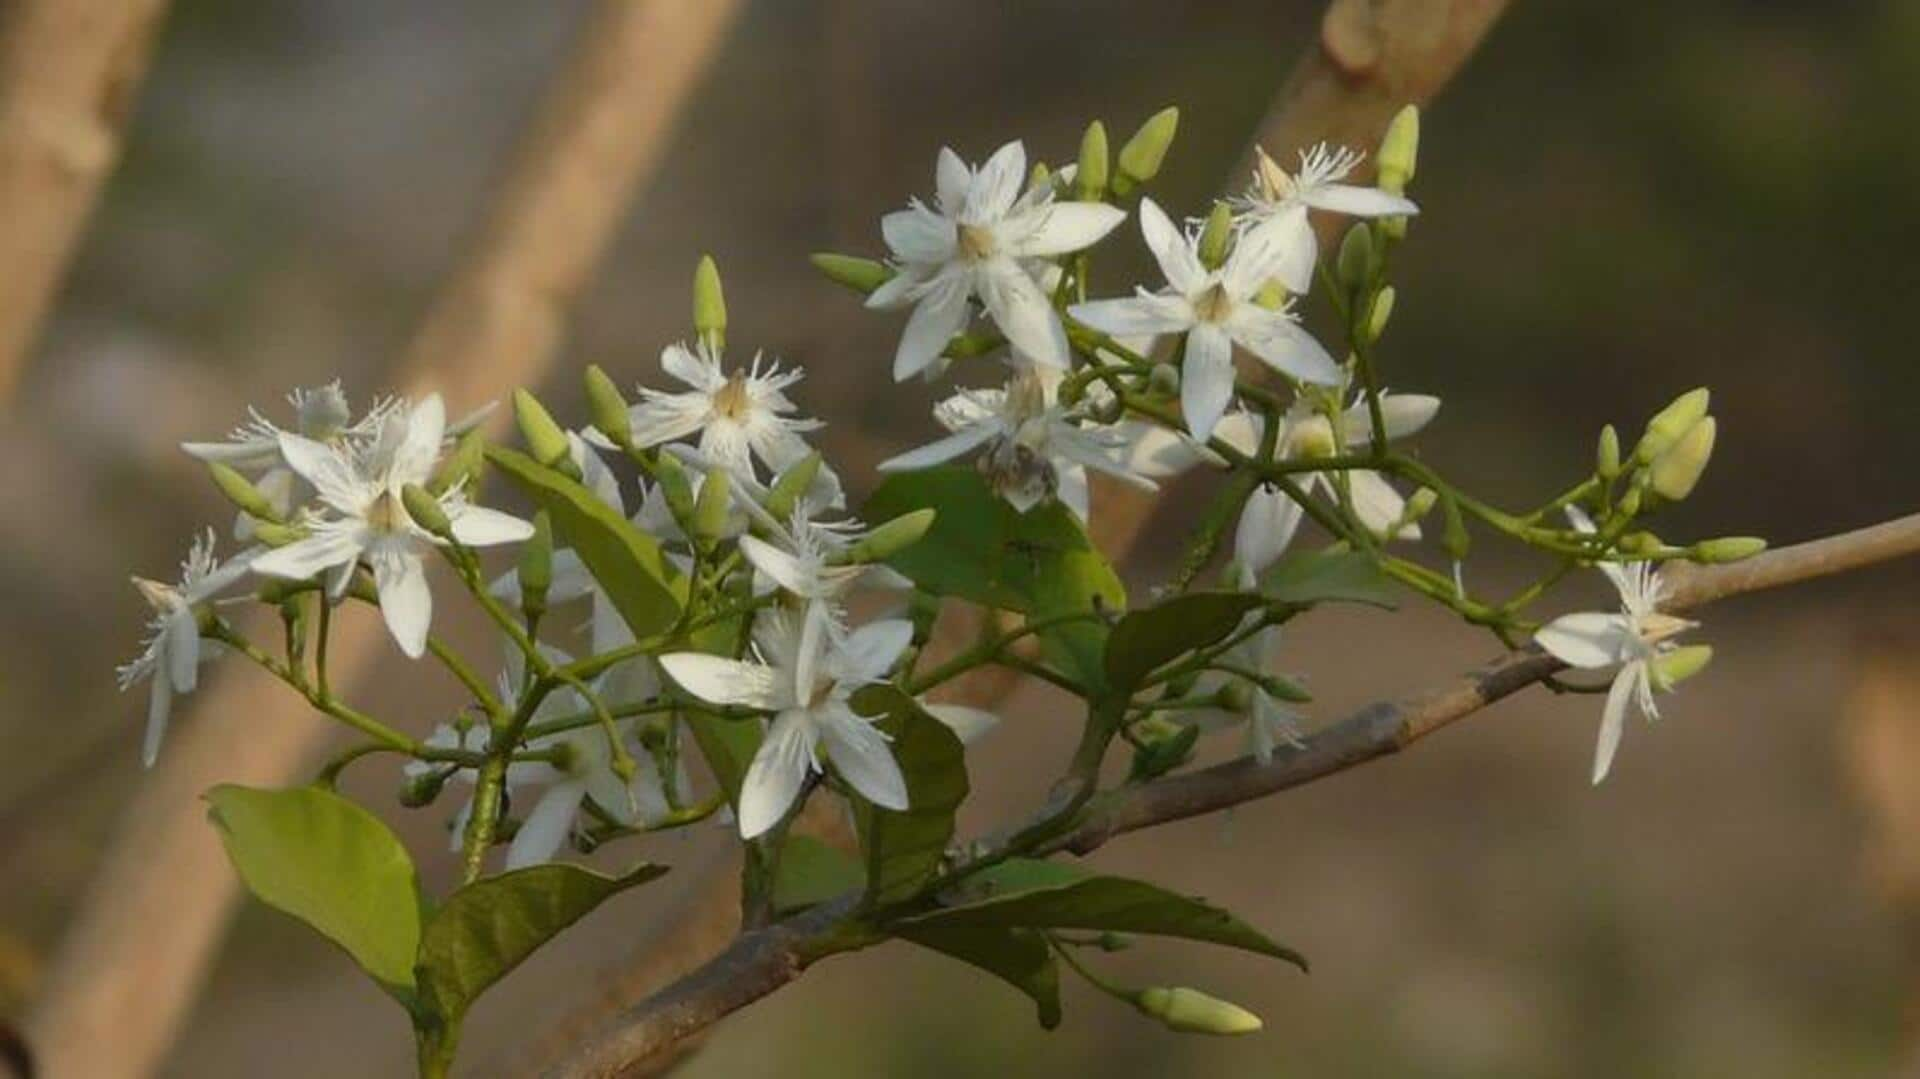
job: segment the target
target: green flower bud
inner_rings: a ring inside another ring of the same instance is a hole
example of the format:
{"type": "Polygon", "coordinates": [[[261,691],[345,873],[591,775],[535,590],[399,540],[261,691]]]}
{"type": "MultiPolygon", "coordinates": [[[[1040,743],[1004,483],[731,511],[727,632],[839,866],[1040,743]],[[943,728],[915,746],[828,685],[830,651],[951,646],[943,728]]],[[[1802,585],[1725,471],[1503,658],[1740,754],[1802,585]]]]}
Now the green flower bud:
{"type": "MultiPolygon", "coordinates": [[[[1053,185],[1053,175],[1044,161],[1035,161],[1030,169],[1027,184],[1028,190],[1036,190],[1053,185]]],[[[1062,192],[1056,192],[1057,196],[1062,192]]]]}
{"type": "Polygon", "coordinates": [[[409,776],[404,781],[398,793],[398,799],[401,805],[408,808],[421,808],[432,804],[439,796],[453,772],[451,768],[432,770],[409,776]]]}
{"type": "Polygon", "coordinates": [[[1635,449],[1634,458],[1640,464],[1649,464],[1673,446],[1685,433],[1706,416],[1710,401],[1710,391],[1703,386],[1681,395],[1648,422],[1646,430],[1635,449]]]}
{"type": "Polygon", "coordinates": [[[1403,194],[1407,184],[1415,176],[1419,138],[1419,108],[1410,104],[1403,107],[1389,123],[1376,157],[1377,183],[1380,188],[1395,194],[1403,194]]]}
{"type": "Polygon", "coordinates": [[[1341,283],[1356,294],[1370,286],[1379,264],[1370,227],[1362,221],[1351,226],[1343,239],[1336,261],[1336,275],[1341,283]]]}
{"type": "Polygon", "coordinates": [[[930,507],[900,515],[875,528],[846,551],[845,560],[850,563],[864,563],[882,561],[919,541],[931,527],[936,517],[936,511],[930,507]]]}
{"type": "Polygon", "coordinates": [[[292,525],[269,522],[257,522],[254,527],[254,537],[267,547],[277,548],[307,537],[308,532],[303,528],[292,525]]]}
{"type": "Polygon", "coordinates": [[[1217,269],[1225,263],[1233,236],[1233,219],[1231,209],[1226,202],[1216,202],[1206,221],[1198,243],[1198,255],[1203,265],[1209,269],[1217,269]]]}
{"type": "Polygon", "coordinates": [[[1689,428],[1674,445],[1653,462],[1650,469],[1652,489],[1663,498],[1676,502],[1685,499],[1697,484],[1710,460],[1716,435],[1716,420],[1711,416],[1706,416],[1689,428]]]}
{"type": "Polygon", "coordinates": [[[1118,169],[1112,181],[1112,189],[1116,195],[1126,195],[1139,185],[1153,179],[1160,170],[1178,129],[1179,109],[1169,106],[1150,117],[1121,148],[1117,159],[1118,169]]]}
{"type": "Polygon", "coordinates": [[[1661,551],[1665,546],[1658,536],[1650,531],[1642,530],[1626,534],[1619,539],[1618,547],[1621,551],[1629,554],[1648,555],[1661,551]]]}
{"type": "Polygon", "coordinates": [[[697,265],[693,282],[693,324],[699,338],[716,350],[723,346],[727,320],[727,315],[719,271],[712,257],[705,254],[697,265]]]}
{"type": "Polygon", "coordinates": [[[1447,498],[1443,500],[1444,526],[1442,536],[1442,547],[1455,562],[1464,561],[1470,549],[1471,537],[1456,499],[1447,498]]]}
{"type": "Polygon", "coordinates": [[[1180,370],[1172,363],[1158,362],[1151,367],[1148,379],[1148,391],[1154,394],[1169,397],[1175,396],[1180,392],[1180,370]]]}
{"type": "Polygon", "coordinates": [[[1132,999],[1138,1009],[1176,1031],[1217,1035],[1242,1035],[1260,1030],[1264,1024],[1258,1016],[1232,1003],[1186,987],[1153,987],[1141,991],[1132,999]]]}
{"type": "Polygon", "coordinates": [[[791,465],[777,477],[764,502],[764,509],[777,520],[784,521],[789,517],[798,501],[813,485],[823,464],[821,453],[814,452],[791,465]]]}
{"type": "Polygon", "coordinates": [[[1155,717],[1153,729],[1141,731],[1141,746],[1137,748],[1130,769],[1131,777],[1137,781],[1149,780],[1170,772],[1191,758],[1201,732],[1198,726],[1168,723],[1155,717]]]}
{"type": "Polygon", "coordinates": [[[1252,691],[1240,680],[1231,680],[1222,685],[1214,694],[1214,702],[1223,711],[1239,714],[1245,712],[1252,703],[1252,691]]]}
{"type": "Polygon", "coordinates": [[[1415,491],[1408,499],[1402,518],[1402,523],[1409,523],[1421,520],[1438,504],[1439,496],[1433,489],[1423,486],[1415,491]]]}
{"type": "Polygon", "coordinates": [[[1636,517],[1642,508],[1644,500],[1643,487],[1636,483],[1626,491],[1616,504],[1616,511],[1619,516],[1629,518],[1636,517]]]}
{"type": "Polygon", "coordinates": [[[1080,144],[1074,182],[1077,198],[1082,201],[1097,201],[1103,198],[1109,181],[1110,159],[1107,135],[1102,123],[1097,120],[1088,125],[1080,144]]]}
{"type": "Polygon", "coordinates": [[[716,469],[707,473],[698,494],[693,515],[694,536],[699,540],[710,541],[718,539],[724,532],[731,504],[731,475],[723,470],[716,469]]]}
{"type": "Polygon", "coordinates": [[[1680,683],[1704,670],[1709,664],[1713,656],[1713,649],[1710,645],[1696,644],[1683,646],[1661,654],[1653,660],[1653,680],[1656,687],[1665,690],[1670,690],[1680,683]]]}
{"type": "Polygon", "coordinates": [[[895,275],[895,270],[875,260],[832,253],[815,253],[808,260],[830,280],[862,294],[869,294],[895,275]]]}
{"type": "Polygon", "coordinates": [[[462,435],[451,453],[445,457],[428,485],[429,490],[437,495],[452,490],[465,490],[470,492],[477,487],[484,473],[486,439],[482,431],[476,427],[462,435]]]}
{"type": "Polygon", "coordinates": [[[1276,279],[1265,282],[1252,298],[1255,305],[1269,310],[1279,310],[1284,306],[1287,296],[1287,292],[1283,284],[1276,279]]]}
{"type": "Polygon", "coordinates": [[[517,570],[517,576],[522,598],[522,610],[530,620],[545,612],[547,594],[551,585],[554,542],[550,517],[544,509],[533,517],[533,534],[521,547],[517,570]]]}
{"type": "Polygon", "coordinates": [[[260,522],[281,523],[281,516],[264,494],[250,481],[228,465],[218,462],[209,462],[207,466],[209,473],[215,484],[234,505],[246,514],[260,522]]]}
{"type": "Polygon", "coordinates": [[[542,464],[557,470],[577,472],[571,469],[570,445],[565,433],[538,399],[525,389],[516,389],[513,400],[516,421],[531,456],[542,464]]]}
{"type": "Polygon", "coordinates": [[[1768,548],[1767,540],[1757,537],[1723,537],[1698,542],[1690,549],[1689,557],[1694,561],[1707,564],[1721,564],[1738,562],[1756,556],[1768,548]]]}
{"type": "Polygon", "coordinates": [[[453,539],[451,522],[438,497],[416,484],[406,484],[402,490],[402,503],[406,512],[415,524],[437,537],[449,540],[453,539]]]}
{"type": "Polygon", "coordinates": [[[629,407],[613,380],[597,364],[588,366],[584,375],[585,390],[591,421],[595,429],[616,445],[625,448],[631,443],[631,423],[629,407]]]}
{"type": "Polygon", "coordinates": [[[1369,340],[1377,341],[1382,337],[1390,319],[1397,297],[1395,288],[1391,285],[1382,287],[1376,296],[1368,317],[1366,330],[1369,340]]]}
{"type": "Polygon", "coordinates": [[[694,510],[694,495],[690,480],[684,467],[678,459],[669,453],[660,453],[656,459],[655,470],[656,477],[673,519],[684,527],[692,521],[694,510]]]}
{"type": "Polygon", "coordinates": [[[1617,432],[1611,424],[1604,426],[1599,436],[1596,451],[1596,476],[1604,481],[1610,481],[1619,475],[1621,465],[1619,440],[1617,432]]]}

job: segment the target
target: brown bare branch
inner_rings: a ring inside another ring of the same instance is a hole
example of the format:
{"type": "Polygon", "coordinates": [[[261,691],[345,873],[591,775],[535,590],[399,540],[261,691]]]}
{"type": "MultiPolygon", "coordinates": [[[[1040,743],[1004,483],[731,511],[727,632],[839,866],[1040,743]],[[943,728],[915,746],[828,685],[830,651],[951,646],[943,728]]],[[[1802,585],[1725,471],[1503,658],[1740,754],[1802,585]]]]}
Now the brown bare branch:
{"type": "MultiPolygon", "coordinates": [[[[660,158],[676,117],[740,7],[735,0],[602,0],[519,150],[466,263],[440,295],[400,367],[397,381],[416,392],[438,388],[458,403],[486,399],[540,378],[552,363],[568,307],[604,252],[632,193],[660,158]]],[[[236,893],[234,880],[198,799],[216,781],[278,786],[294,779],[331,728],[296,705],[291,693],[256,671],[235,668],[195,702],[196,721],[184,725],[131,802],[97,877],[77,911],[33,1020],[32,1038],[48,1074],[112,1078],[150,1073],[171,1042],[219,940],[236,893]]],[[[350,690],[381,655],[384,639],[376,625],[355,622],[339,625],[330,651],[335,685],[350,690]]]]}
{"type": "Polygon", "coordinates": [[[0,282],[0,403],[11,399],[38,328],[49,310],[100,190],[119,157],[123,133],[166,5],[165,0],[20,0],[0,32],[0,282]]]}

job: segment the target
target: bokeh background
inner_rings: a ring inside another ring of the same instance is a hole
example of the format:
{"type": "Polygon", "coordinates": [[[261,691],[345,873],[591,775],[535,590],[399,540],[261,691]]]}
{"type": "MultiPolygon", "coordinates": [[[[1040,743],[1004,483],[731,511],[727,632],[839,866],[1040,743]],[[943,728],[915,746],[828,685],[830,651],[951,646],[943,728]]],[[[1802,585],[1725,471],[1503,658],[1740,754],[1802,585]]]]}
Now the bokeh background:
{"type": "MultiPolygon", "coordinates": [[[[1913,747],[1916,572],[1896,567],[1715,607],[1703,634],[1720,652],[1653,729],[1635,725],[1604,788],[1585,785],[1599,702],[1531,692],[1394,759],[1232,814],[1116,841],[1098,862],[1219,899],[1312,957],[1313,975],[1197,945],[1143,945],[1107,964],[1122,979],[1203,986],[1261,1012],[1266,1032],[1230,1042],[1178,1037],[1075,985],[1062,1030],[1041,1034],[1024,999],[969,969],[900,945],[835,961],[726,1024],[684,1075],[1695,1076],[1885,1075],[1910,1063],[1915,866],[1896,812],[1920,766],[1913,747]]],[[[1399,264],[1400,301],[1383,363],[1394,388],[1441,393],[1447,405],[1420,445],[1429,460],[1503,502],[1535,501],[1583,472],[1600,423],[1636,424],[1681,390],[1709,383],[1722,430],[1714,470],[1662,533],[1803,539],[1912,510],[1919,501],[1913,247],[1920,230],[1920,7],[1909,0],[1697,0],[1683,5],[1521,0],[1426,116],[1416,196],[1425,209],[1399,264]]],[[[18,1015],[125,798],[137,787],[142,696],[115,693],[111,668],[133,650],[144,614],[128,572],[163,575],[195,529],[230,513],[174,444],[217,434],[290,387],[342,376],[357,402],[387,387],[387,367],[450,264],[586,5],[582,0],[195,0],[170,16],[127,148],[0,439],[0,997],[18,1015]]],[[[576,405],[576,370],[591,360],[629,381],[655,380],[659,346],[686,334],[687,280],[701,252],[721,260],[737,341],[807,365],[802,404],[831,423],[820,441],[863,489],[873,460],[928,436],[924,387],[894,388],[884,375],[899,319],[869,314],[804,264],[810,250],[878,251],[877,215],[927,188],[942,142],[977,158],[1011,136],[1057,162],[1095,116],[1121,134],[1166,102],[1183,106],[1181,138],[1157,195],[1196,212],[1221,186],[1294,57],[1310,43],[1317,3],[953,3],[760,0],[735,29],[577,314],[551,399],[576,405]]],[[[289,920],[250,904],[165,1072],[182,1077],[401,1075],[410,1058],[403,1018],[338,955],[289,920]]],[[[1293,664],[1319,692],[1316,722],[1373,697],[1415,689],[1488,656],[1490,641],[1412,604],[1401,616],[1318,613],[1293,635],[1293,664]]],[[[469,1024],[467,1060],[484,1064],[586,992],[595,972],[658,921],[721,844],[705,833],[647,847],[688,871],[607,907],[493,993],[469,1024]]],[[[973,758],[975,829],[1028,805],[1072,736],[1038,697],[1020,700],[973,758]]],[[[355,787],[400,826],[440,882],[440,813],[399,810],[388,773],[370,767],[355,787]]],[[[425,730],[454,700],[396,657],[371,692],[425,730]]],[[[1153,581],[1183,528],[1163,518],[1130,573],[1153,581]]],[[[1527,566],[1486,543],[1469,573],[1496,586],[1527,566]]],[[[1143,267],[1131,253],[1105,267],[1114,289],[1143,267]]]]}

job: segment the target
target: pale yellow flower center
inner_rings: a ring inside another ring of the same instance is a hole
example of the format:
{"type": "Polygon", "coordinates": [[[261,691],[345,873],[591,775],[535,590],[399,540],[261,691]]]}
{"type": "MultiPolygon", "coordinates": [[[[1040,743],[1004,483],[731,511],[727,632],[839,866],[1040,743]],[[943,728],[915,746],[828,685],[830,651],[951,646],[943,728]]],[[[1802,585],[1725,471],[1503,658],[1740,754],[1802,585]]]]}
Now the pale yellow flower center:
{"type": "Polygon", "coordinates": [[[729,378],[726,384],[713,395],[712,404],[713,410],[718,416],[731,420],[739,420],[751,410],[751,402],[745,375],[737,370],[729,378]]]}
{"type": "Polygon", "coordinates": [[[1231,313],[1233,306],[1233,301],[1221,283],[1215,283],[1202,293],[1193,303],[1195,316],[1202,321],[1213,323],[1223,322],[1231,313]]]}
{"type": "Polygon", "coordinates": [[[996,253],[997,245],[992,231],[989,227],[961,224],[957,231],[957,244],[959,252],[963,258],[969,261],[980,261],[990,258],[996,253]]]}

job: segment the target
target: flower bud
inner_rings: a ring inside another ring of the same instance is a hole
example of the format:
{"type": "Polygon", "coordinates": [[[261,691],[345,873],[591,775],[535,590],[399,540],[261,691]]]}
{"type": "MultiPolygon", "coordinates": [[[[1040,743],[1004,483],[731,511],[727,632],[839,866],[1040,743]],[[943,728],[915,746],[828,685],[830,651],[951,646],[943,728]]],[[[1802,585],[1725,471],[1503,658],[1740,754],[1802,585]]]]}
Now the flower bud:
{"type": "Polygon", "coordinates": [[[1165,774],[1185,763],[1192,755],[1201,731],[1198,726],[1174,724],[1157,717],[1148,722],[1138,725],[1136,729],[1141,740],[1130,767],[1131,777],[1137,781],[1153,779],[1165,774]]]}
{"type": "Polygon", "coordinates": [[[1716,434],[1716,420],[1711,416],[1706,416],[1691,426],[1671,448],[1654,460],[1650,468],[1652,489],[1663,498],[1675,502],[1685,499],[1697,484],[1710,460],[1716,434]]]}
{"type": "Polygon", "coordinates": [[[522,611],[531,619],[545,612],[547,594],[551,585],[554,542],[550,517],[544,509],[536,513],[532,521],[534,532],[521,547],[516,576],[520,587],[522,611]]]}
{"type": "Polygon", "coordinates": [[[1597,442],[1595,472],[1597,477],[1604,481],[1611,481],[1620,473],[1620,446],[1617,432],[1611,424],[1603,427],[1597,442]]]}
{"type": "Polygon", "coordinates": [[[462,435],[451,453],[444,458],[428,485],[428,489],[437,495],[451,490],[471,490],[476,487],[484,471],[486,441],[483,432],[477,427],[462,435]]]}
{"type": "Polygon", "coordinates": [[[1650,531],[1642,530],[1629,533],[1620,538],[1617,545],[1620,551],[1630,554],[1647,555],[1656,553],[1664,549],[1664,544],[1657,535],[1650,531]]]}
{"type": "Polygon", "coordinates": [[[1689,429],[1706,416],[1710,401],[1710,392],[1705,386],[1681,395],[1648,422],[1645,433],[1635,448],[1634,457],[1639,464],[1650,464],[1675,444],[1689,429]]]}
{"type": "Polygon", "coordinates": [[[398,793],[398,799],[401,805],[408,808],[420,808],[430,805],[438,798],[453,770],[444,768],[425,771],[406,777],[398,793]]]}
{"type": "Polygon", "coordinates": [[[677,458],[667,452],[657,456],[655,470],[656,478],[673,519],[684,527],[693,520],[694,509],[694,493],[685,468],[677,458]]]}
{"type": "Polygon", "coordinates": [[[1367,288],[1373,280],[1378,264],[1371,230],[1365,222],[1357,222],[1348,229],[1339,250],[1336,263],[1336,275],[1340,282],[1356,294],[1367,288]]]}
{"type": "Polygon", "coordinates": [[[1391,285],[1382,287],[1375,297],[1372,307],[1369,312],[1366,330],[1369,340],[1378,341],[1383,335],[1392,313],[1397,296],[1396,290],[1391,285]]]}
{"type": "Polygon", "coordinates": [[[874,260],[832,253],[814,253],[808,260],[830,280],[862,294],[869,294],[895,275],[895,271],[884,264],[874,260]]]}
{"type": "Polygon", "coordinates": [[[693,513],[693,534],[696,539],[711,542],[724,534],[731,505],[731,475],[724,470],[716,469],[706,474],[698,493],[693,513]]]}
{"type": "Polygon", "coordinates": [[[1253,298],[1254,305],[1270,310],[1280,310],[1285,304],[1287,292],[1284,286],[1278,279],[1267,281],[1256,293],[1253,298]]]}
{"type": "Polygon", "coordinates": [[[798,501],[813,485],[823,464],[821,453],[813,452],[791,465],[776,478],[763,504],[767,512],[777,520],[784,521],[789,517],[798,501]]]}
{"type": "Polygon", "coordinates": [[[585,390],[591,422],[597,430],[616,446],[625,448],[631,444],[631,421],[629,407],[613,380],[596,364],[587,366],[584,376],[585,390]]]}
{"type": "Polygon", "coordinates": [[[1170,397],[1178,395],[1180,391],[1180,373],[1178,368],[1171,363],[1161,362],[1151,366],[1148,378],[1148,390],[1153,394],[1170,397]]]}
{"type": "Polygon", "coordinates": [[[1107,135],[1102,123],[1096,120],[1088,125],[1080,144],[1074,183],[1077,198],[1082,201],[1098,201],[1103,198],[1108,184],[1110,168],[1110,157],[1107,135]]]}
{"type": "Polygon", "coordinates": [[[716,264],[710,255],[704,255],[697,265],[693,283],[693,323],[697,336],[715,350],[723,346],[727,320],[727,316],[720,276],[716,264]]]}
{"type": "Polygon", "coordinates": [[[1616,504],[1616,515],[1625,518],[1632,518],[1638,515],[1643,505],[1644,499],[1643,487],[1636,483],[1626,491],[1616,504]]]}
{"type": "Polygon", "coordinates": [[[1421,520],[1437,505],[1439,496],[1433,489],[1424,486],[1417,489],[1408,499],[1402,517],[1402,523],[1409,523],[1421,520]]]}
{"type": "MultiPolygon", "coordinates": [[[[1027,182],[1028,191],[1037,191],[1044,188],[1053,187],[1054,176],[1044,161],[1035,161],[1029,171],[1027,182]]],[[[1056,197],[1065,192],[1055,191],[1056,197]]]]}
{"type": "Polygon", "coordinates": [[[1198,243],[1198,255],[1203,265],[1209,269],[1217,269],[1225,263],[1233,236],[1233,219],[1230,206],[1224,202],[1216,202],[1206,221],[1198,243]]]}
{"type": "Polygon", "coordinates": [[[1690,549],[1689,556],[1693,561],[1708,564],[1721,564],[1738,562],[1755,556],[1767,549],[1767,541],[1758,537],[1723,537],[1698,542],[1690,549]]]}
{"type": "Polygon", "coordinates": [[[543,465],[566,472],[571,468],[570,445],[563,430],[537,398],[525,389],[516,389],[513,400],[516,421],[531,456],[543,465]]]}
{"type": "Polygon", "coordinates": [[[405,511],[416,525],[437,537],[449,540],[453,539],[451,521],[438,498],[417,484],[407,484],[402,489],[401,499],[405,511]]]}
{"type": "Polygon", "coordinates": [[[1141,991],[1132,999],[1138,1009],[1176,1031],[1218,1035],[1241,1035],[1261,1030],[1263,1023],[1258,1016],[1234,1004],[1187,987],[1153,987],[1141,991]]]}
{"type": "Polygon", "coordinates": [[[931,508],[924,508],[898,516],[877,527],[847,550],[845,561],[855,564],[882,561],[919,541],[931,527],[937,512],[931,508]]]}
{"type": "Polygon", "coordinates": [[[1150,117],[1120,149],[1117,160],[1118,170],[1112,181],[1113,193],[1124,196],[1139,185],[1152,179],[1158,174],[1177,131],[1180,110],[1175,107],[1168,107],[1150,117]]]}
{"type": "Polygon", "coordinates": [[[1403,107],[1389,123],[1376,157],[1377,185],[1382,189],[1394,194],[1403,194],[1407,184],[1415,176],[1419,138],[1419,108],[1410,104],[1403,107]]]}
{"type": "Polygon", "coordinates": [[[1441,539],[1443,548],[1455,563],[1464,561],[1470,549],[1471,537],[1456,499],[1447,497],[1443,500],[1444,526],[1441,539]]]}
{"type": "Polygon", "coordinates": [[[1663,690],[1669,690],[1704,670],[1709,664],[1713,655],[1712,647],[1703,643],[1679,647],[1659,655],[1653,661],[1653,680],[1656,686],[1663,690]]]}
{"type": "Polygon", "coordinates": [[[308,532],[299,526],[269,522],[256,522],[253,531],[254,538],[269,548],[281,547],[306,537],[308,532]]]}
{"type": "Polygon", "coordinates": [[[1252,691],[1244,682],[1237,680],[1230,680],[1221,685],[1213,696],[1214,702],[1220,710],[1236,714],[1246,713],[1252,702],[1252,691]]]}
{"type": "Polygon", "coordinates": [[[265,495],[250,481],[228,465],[218,462],[209,462],[207,466],[209,473],[215,484],[228,499],[243,512],[260,522],[281,523],[280,514],[265,495]]]}

